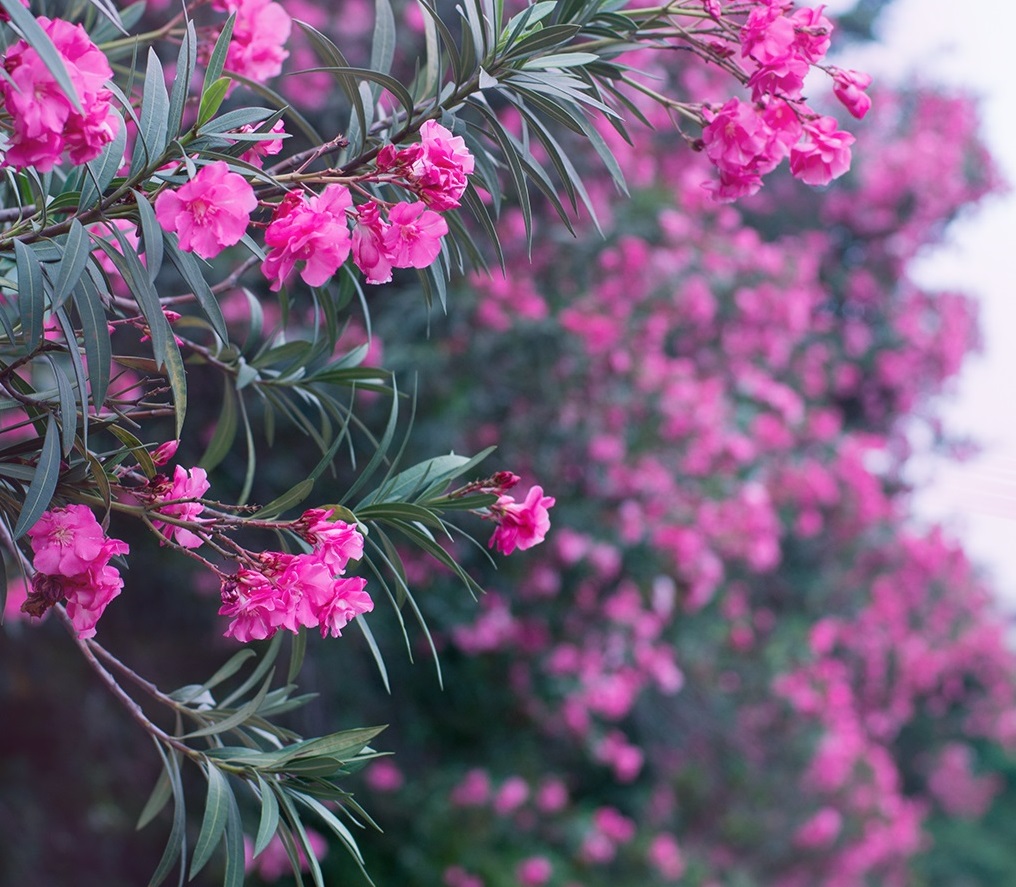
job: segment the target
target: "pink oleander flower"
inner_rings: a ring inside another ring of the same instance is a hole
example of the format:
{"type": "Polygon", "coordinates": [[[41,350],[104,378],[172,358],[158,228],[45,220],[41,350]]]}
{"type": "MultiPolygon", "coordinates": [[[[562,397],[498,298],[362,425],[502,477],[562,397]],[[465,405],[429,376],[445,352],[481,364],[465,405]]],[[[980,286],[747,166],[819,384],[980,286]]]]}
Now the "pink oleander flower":
{"type": "MultiPolygon", "coordinates": [[[[166,478],[154,485],[152,492],[153,502],[159,513],[190,522],[200,523],[200,515],[205,506],[198,500],[210,487],[205,469],[197,467],[188,470],[177,464],[172,481],[166,478]],[[164,505],[158,503],[173,500],[187,500],[164,505]]],[[[152,525],[177,544],[186,548],[198,548],[205,540],[190,529],[153,518],[152,525]]]]}
{"type": "Polygon", "coordinates": [[[831,42],[831,35],[834,29],[832,22],[823,13],[825,5],[815,8],[803,7],[794,11],[790,17],[795,29],[795,48],[799,56],[811,64],[818,64],[826,54],[831,42]]]}
{"type": "Polygon", "coordinates": [[[307,198],[301,193],[292,193],[283,200],[265,233],[265,243],[269,250],[261,266],[262,273],[271,281],[270,290],[278,291],[299,262],[305,263],[299,275],[309,286],[321,286],[334,275],[350,253],[351,239],[347,221],[347,209],[352,208],[352,200],[348,190],[343,185],[330,184],[318,195],[307,198]]]}
{"type": "MultiPolygon", "coordinates": [[[[362,554],[362,537],[358,542],[338,527],[313,531],[319,544],[311,553],[296,555],[279,552],[264,552],[259,556],[260,568],[240,567],[235,576],[223,578],[219,614],[233,618],[224,634],[242,642],[269,638],[281,628],[297,633],[301,627],[318,628],[323,636],[338,637],[345,626],[356,616],[373,610],[373,601],[365,590],[366,581],[358,577],[342,577],[342,569],[328,564],[329,557],[334,565],[338,550],[349,556],[362,554]],[[341,540],[336,536],[325,538],[329,532],[344,536],[341,540]]],[[[319,524],[318,515],[331,513],[317,509],[301,520],[307,527],[319,524]]],[[[350,557],[342,557],[343,568],[350,557]]]]}
{"type": "Polygon", "coordinates": [[[378,205],[372,200],[357,207],[357,220],[352,233],[352,251],[354,263],[365,276],[366,282],[370,284],[383,284],[392,280],[392,262],[386,251],[385,244],[385,233],[391,226],[381,218],[378,205]]]}
{"type": "Polygon", "coordinates": [[[123,583],[118,570],[109,565],[110,558],[130,552],[127,544],[120,540],[107,537],[90,509],[82,505],[69,505],[45,511],[28,533],[34,554],[33,565],[37,571],[32,580],[32,590],[22,605],[22,611],[38,618],[60,600],[66,600],[68,614],[80,638],[94,637],[96,625],[109,602],[120,593],[123,583]]]}
{"type": "Polygon", "coordinates": [[[740,33],[742,58],[752,59],[760,65],[764,65],[784,60],[792,54],[796,36],[794,22],[782,13],[780,5],[756,3],[752,9],[740,33]]]}
{"type": "MultiPolygon", "coordinates": [[[[249,143],[251,147],[240,156],[241,160],[252,165],[262,167],[265,157],[278,155],[282,151],[283,145],[283,137],[275,139],[265,139],[249,143]]],[[[284,121],[280,119],[267,131],[282,136],[286,135],[284,121]]],[[[253,133],[258,130],[254,125],[246,124],[238,130],[242,133],[253,133]]]]}
{"type": "Polygon", "coordinates": [[[838,123],[834,118],[826,116],[804,124],[802,140],[791,149],[790,164],[792,175],[811,185],[824,185],[848,172],[851,161],[850,145],[856,140],[851,134],[838,130],[838,123]]]}
{"type": "Polygon", "coordinates": [[[113,555],[126,553],[128,547],[120,541],[107,538],[91,509],[84,505],[71,504],[45,512],[28,533],[35,556],[33,562],[34,569],[51,576],[75,577],[84,574],[96,563],[105,564],[113,555]]]}
{"type": "Polygon", "coordinates": [[[226,161],[216,161],[201,168],[191,180],[175,191],[167,190],[160,194],[155,202],[156,217],[162,227],[177,234],[180,248],[208,259],[217,255],[225,248],[239,242],[245,234],[252,212],[257,208],[257,199],[249,182],[239,174],[230,171],[226,161]]]}
{"type": "Polygon", "coordinates": [[[504,555],[511,554],[515,549],[526,550],[543,541],[550,526],[548,509],[555,504],[555,498],[543,495],[543,487],[535,486],[530,489],[523,503],[516,502],[512,496],[503,496],[489,509],[499,524],[488,543],[488,547],[495,548],[504,555]]]}
{"type": "Polygon", "coordinates": [[[34,166],[41,172],[50,171],[67,152],[73,163],[80,164],[95,158],[117,133],[121,121],[109,106],[113,94],[105,85],[113,75],[106,57],[90,39],[83,27],[58,19],[39,17],[37,21],[50,38],[61,58],[79,99],[81,110],[75,108],[37,53],[23,40],[19,40],[6,55],[3,63],[8,76],[0,79],[0,95],[11,118],[11,143],[2,162],[17,168],[34,166]]]}
{"type": "Polygon", "coordinates": [[[389,212],[389,225],[383,232],[383,243],[386,256],[394,268],[425,268],[432,264],[440,252],[442,237],[448,233],[448,223],[437,213],[427,209],[423,202],[396,204],[389,212]]]}
{"type": "Polygon", "coordinates": [[[853,70],[835,69],[833,75],[833,92],[850,114],[858,119],[862,119],[869,111],[872,103],[871,99],[865,92],[872,82],[871,76],[865,73],[853,70]]]}
{"type": "Polygon", "coordinates": [[[257,82],[263,83],[282,72],[282,64],[289,54],[284,47],[291,33],[292,20],[281,4],[270,0],[215,0],[213,7],[221,11],[236,14],[232,37],[225,61],[225,68],[257,82]]]}
{"type": "Polygon", "coordinates": [[[467,186],[467,177],[474,172],[475,162],[462,137],[456,136],[435,121],[429,120],[420,127],[420,148],[409,168],[409,179],[416,192],[424,203],[437,210],[445,210],[457,207],[461,197],[467,186]]]}
{"type": "Polygon", "coordinates": [[[364,542],[362,535],[356,526],[331,517],[334,512],[330,509],[308,509],[297,522],[297,532],[312,545],[318,558],[336,575],[341,574],[350,560],[362,559],[364,542]]]}
{"type": "Polygon", "coordinates": [[[80,638],[95,637],[97,623],[109,603],[120,594],[123,587],[123,581],[118,570],[107,564],[90,568],[85,574],[65,580],[63,584],[67,612],[80,638]]]}
{"type": "Polygon", "coordinates": [[[152,461],[155,465],[160,467],[166,465],[174,456],[179,446],[180,441],[178,439],[165,442],[159,445],[151,454],[152,461]]]}
{"type": "Polygon", "coordinates": [[[702,140],[706,155],[720,171],[735,174],[754,173],[757,159],[765,151],[771,140],[768,125],[752,105],[731,97],[716,113],[706,109],[705,113],[708,121],[702,132],[702,140]]]}

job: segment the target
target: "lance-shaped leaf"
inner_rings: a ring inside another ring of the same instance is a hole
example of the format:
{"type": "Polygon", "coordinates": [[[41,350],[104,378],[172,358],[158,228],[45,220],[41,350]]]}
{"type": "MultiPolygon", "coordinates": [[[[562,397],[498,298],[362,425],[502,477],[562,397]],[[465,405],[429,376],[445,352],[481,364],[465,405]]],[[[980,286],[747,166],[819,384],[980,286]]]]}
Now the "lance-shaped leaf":
{"type": "Polygon", "coordinates": [[[60,432],[58,423],[54,417],[50,416],[33,479],[27,491],[23,505],[13,532],[14,538],[18,539],[33,526],[47,509],[51,501],[59,479],[60,459],[60,432]]]}
{"type": "Polygon", "coordinates": [[[79,208],[81,212],[91,209],[114,180],[122,164],[127,141],[126,125],[119,114],[119,124],[116,134],[111,142],[107,144],[96,158],[85,165],[85,176],[82,184],[79,208]]]}
{"type": "Polygon", "coordinates": [[[194,22],[187,20],[186,33],[182,41],[178,55],[175,75],[169,101],[167,138],[172,139],[178,138],[184,110],[195,68],[197,52],[197,40],[194,22]]]}
{"type": "Polygon", "coordinates": [[[72,218],[68,232],[63,245],[63,254],[58,266],[53,295],[53,308],[60,307],[79,281],[86,268],[91,248],[87,232],[76,218],[72,218]]]}
{"type": "Polygon", "coordinates": [[[256,857],[262,852],[275,834],[279,824],[279,811],[278,802],[273,791],[260,774],[256,774],[261,804],[261,811],[258,829],[255,839],[253,854],[256,857]]]}
{"type": "Polygon", "coordinates": [[[21,319],[26,340],[26,344],[29,349],[34,349],[42,340],[46,298],[44,278],[41,264],[33,249],[19,240],[15,240],[14,244],[18,274],[19,304],[21,319]]]}
{"type": "Polygon", "coordinates": [[[149,48],[144,86],[139,121],[138,139],[135,144],[130,169],[132,177],[137,175],[145,168],[155,163],[162,155],[167,143],[167,131],[170,102],[166,87],[164,71],[154,49],[149,48]]]}
{"type": "Polygon", "coordinates": [[[204,813],[201,826],[192,856],[189,874],[191,881],[204,868],[225,831],[229,814],[229,800],[233,797],[227,779],[215,765],[209,762],[203,768],[208,784],[204,813]]]}

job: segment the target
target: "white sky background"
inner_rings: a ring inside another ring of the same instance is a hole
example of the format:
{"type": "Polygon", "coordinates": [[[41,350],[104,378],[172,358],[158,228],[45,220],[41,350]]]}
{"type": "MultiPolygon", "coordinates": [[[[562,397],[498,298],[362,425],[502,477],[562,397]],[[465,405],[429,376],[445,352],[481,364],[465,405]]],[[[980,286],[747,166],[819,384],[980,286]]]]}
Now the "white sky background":
{"type": "MultiPolygon", "coordinates": [[[[949,429],[970,436],[982,445],[982,456],[963,465],[942,462],[918,466],[914,478],[928,489],[917,498],[919,516],[942,522],[963,539],[973,558],[987,568],[1007,612],[1016,613],[1016,301],[1016,87],[1012,64],[1012,36],[1016,31],[1016,3],[1011,0],[970,0],[962,5],[946,0],[895,0],[880,17],[878,46],[845,52],[834,60],[840,65],[867,71],[878,79],[902,82],[914,77],[925,83],[962,86],[980,97],[984,136],[1013,192],[986,200],[976,212],[953,223],[946,243],[931,250],[914,269],[918,282],[930,288],[955,289],[979,297],[984,354],[969,358],[966,369],[942,411],[949,429]]],[[[828,0],[830,12],[851,7],[851,0],[828,0]]]]}

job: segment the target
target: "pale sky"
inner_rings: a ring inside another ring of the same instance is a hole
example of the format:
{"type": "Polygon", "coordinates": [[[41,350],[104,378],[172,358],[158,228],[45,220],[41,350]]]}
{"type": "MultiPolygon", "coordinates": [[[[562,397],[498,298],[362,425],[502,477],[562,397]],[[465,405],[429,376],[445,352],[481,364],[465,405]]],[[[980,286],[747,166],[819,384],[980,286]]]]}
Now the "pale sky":
{"type": "MultiPolygon", "coordinates": [[[[984,455],[962,466],[946,464],[918,466],[916,477],[929,479],[928,490],[917,500],[920,515],[943,522],[964,540],[970,553],[989,569],[1007,611],[1016,612],[1016,365],[1016,274],[1011,266],[1016,255],[1016,190],[989,200],[974,214],[953,224],[947,242],[921,260],[914,276],[927,287],[957,289],[979,297],[985,349],[983,355],[971,359],[943,412],[949,428],[971,436],[982,444],[984,455]]],[[[971,0],[962,6],[948,0],[896,0],[883,15],[880,46],[842,57],[838,62],[900,83],[913,76],[925,82],[963,86],[981,97],[985,137],[1005,177],[1016,189],[1016,94],[1013,81],[1011,37],[1016,31],[1016,3],[1005,0],[971,0]]],[[[847,0],[828,3],[831,11],[853,5],[847,0]]]]}

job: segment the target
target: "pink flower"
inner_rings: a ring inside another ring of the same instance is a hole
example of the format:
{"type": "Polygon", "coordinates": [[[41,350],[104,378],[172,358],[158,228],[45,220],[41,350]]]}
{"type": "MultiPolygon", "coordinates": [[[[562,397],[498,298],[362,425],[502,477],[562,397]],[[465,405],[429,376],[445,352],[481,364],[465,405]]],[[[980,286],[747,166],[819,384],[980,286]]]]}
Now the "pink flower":
{"type": "Polygon", "coordinates": [[[371,201],[357,207],[357,221],[352,234],[352,250],[354,262],[370,284],[383,284],[392,280],[392,263],[385,249],[385,234],[390,226],[381,218],[378,205],[371,201]]]}
{"type": "Polygon", "coordinates": [[[315,554],[335,575],[342,574],[350,560],[359,560],[363,554],[363,537],[356,526],[337,519],[332,519],[333,509],[311,509],[304,512],[297,524],[297,532],[315,547],[315,554]]]}
{"type": "Polygon", "coordinates": [[[305,263],[299,275],[309,286],[321,286],[333,276],[349,255],[351,240],[345,212],[353,205],[348,191],[343,185],[331,184],[319,195],[307,199],[302,193],[291,193],[279,206],[265,233],[265,243],[269,250],[261,266],[262,273],[272,282],[270,289],[277,292],[299,262],[305,263]]]}
{"type": "Polygon", "coordinates": [[[430,266],[440,252],[442,237],[449,232],[447,224],[440,215],[427,209],[424,203],[416,202],[411,204],[399,203],[389,211],[389,226],[383,233],[384,252],[392,266],[400,268],[411,267],[421,269],[430,266]]]}
{"type": "Polygon", "coordinates": [[[80,638],[89,638],[95,636],[97,622],[110,602],[121,593],[123,581],[117,568],[104,564],[100,566],[94,565],[84,574],[67,580],[63,583],[67,612],[80,638]]]}
{"type": "Polygon", "coordinates": [[[236,14],[232,38],[226,55],[225,68],[262,84],[280,73],[283,61],[290,55],[284,47],[291,33],[292,20],[281,4],[267,0],[218,0],[214,5],[217,9],[236,14]]]}
{"type": "Polygon", "coordinates": [[[81,505],[69,505],[45,512],[28,533],[35,557],[32,563],[38,571],[32,579],[32,590],[22,605],[22,610],[30,615],[39,617],[60,600],[66,598],[67,612],[81,639],[95,636],[97,622],[112,599],[118,596],[124,584],[117,569],[108,564],[112,557],[129,553],[127,543],[107,537],[88,507],[81,505]]]}
{"type": "Polygon", "coordinates": [[[791,150],[790,163],[792,175],[811,185],[824,185],[848,171],[851,160],[850,146],[855,140],[852,135],[837,129],[838,124],[834,118],[826,116],[804,124],[802,140],[791,150]]]}
{"type": "Polygon", "coordinates": [[[28,532],[35,555],[33,562],[35,569],[50,576],[74,577],[85,573],[97,561],[105,562],[108,557],[103,560],[108,540],[90,508],[84,505],[74,504],[44,512],[38,521],[28,532]]]}
{"type": "Polygon", "coordinates": [[[496,547],[499,552],[506,555],[511,554],[515,549],[526,550],[543,541],[550,526],[548,509],[555,504],[555,498],[543,495],[543,487],[535,486],[530,489],[523,503],[516,502],[512,496],[502,496],[491,509],[492,515],[499,521],[487,547],[496,547]]]}
{"type": "Polygon", "coordinates": [[[216,161],[201,168],[193,179],[175,191],[163,191],[155,201],[156,216],[162,228],[177,233],[180,248],[185,251],[192,251],[207,259],[216,256],[225,248],[239,242],[245,233],[252,213],[257,206],[257,199],[251,186],[241,175],[231,172],[225,161],[216,161]]]}
{"type": "MultiPolygon", "coordinates": [[[[157,507],[158,513],[194,523],[201,523],[199,516],[205,507],[198,500],[210,487],[205,469],[197,467],[188,470],[177,464],[172,482],[166,479],[152,488],[153,504],[157,507]],[[185,500],[166,505],[159,505],[160,501],[172,500],[185,500]]],[[[153,518],[153,526],[179,545],[186,548],[198,548],[204,543],[203,538],[187,528],[153,518]]]]}
{"type": "Polygon", "coordinates": [[[108,60],[88,36],[83,27],[58,19],[39,17],[38,21],[52,41],[63,62],[80,102],[81,110],[75,109],[35,50],[20,39],[6,55],[3,65],[9,77],[0,78],[0,90],[5,108],[10,115],[13,132],[4,162],[18,168],[34,166],[41,172],[51,171],[67,150],[73,163],[80,164],[95,158],[117,133],[120,123],[116,114],[110,109],[111,91],[104,86],[112,75],[108,60]]]}
{"type": "Polygon", "coordinates": [[[830,45],[833,23],[823,15],[824,5],[815,8],[803,7],[792,12],[791,19],[795,27],[795,48],[800,57],[811,64],[816,64],[824,57],[830,45]]]}
{"type": "Polygon", "coordinates": [[[523,860],[516,868],[516,880],[524,887],[543,887],[550,879],[553,873],[553,867],[549,859],[543,856],[534,856],[523,860]]]}
{"type": "Polygon", "coordinates": [[[858,119],[863,118],[871,108],[871,99],[865,92],[872,82],[871,76],[865,73],[852,70],[835,69],[833,76],[833,91],[836,96],[852,116],[858,119]]]}
{"type": "Polygon", "coordinates": [[[445,210],[457,207],[461,196],[467,187],[467,178],[474,170],[475,162],[462,137],[452,135],[450,131],[433,120],[428,120],[420,128],[421,150],[410,166],[409,178],[420,198],[425,204],[438,210],[445,210]]]}
{"type": "Polygon", "coordinates": [[[720,171],[738,175],[754,173],[757,160],[765,151],[770,142],[769,127],[753,106],[732,97],[715,113],[706,109],[704,113],[711,118],[701,133],[706,155],[720,171]]]}
{"type": "MultiPolygon", "coordinates": [[[[255,166],[261,167],[265,157],[278,155],[283,149],[283,138],[276,139],[264,139],[246,143],[252,146],[242,154],[240,159],[255,166]]],[[[280,119],[267,131],[274,134],[285,135],[284,121],[280,119]]],[[[252,133],[257,131],[256,127],[247,123],[238,130],[242,133],[252,133]]]]}

